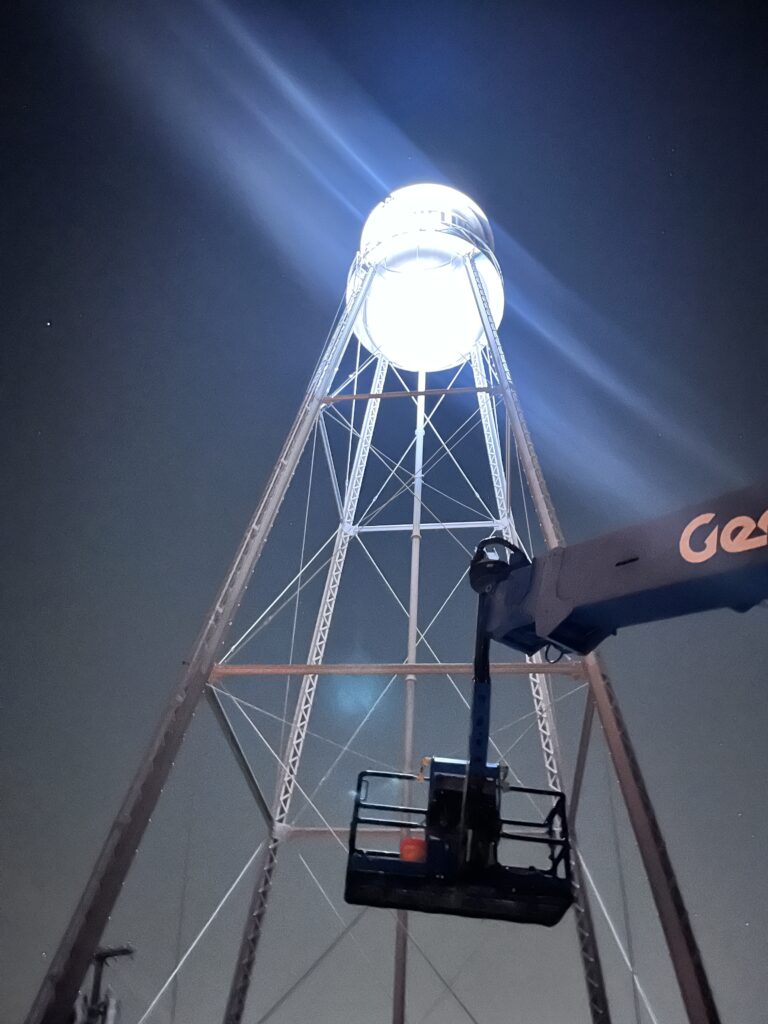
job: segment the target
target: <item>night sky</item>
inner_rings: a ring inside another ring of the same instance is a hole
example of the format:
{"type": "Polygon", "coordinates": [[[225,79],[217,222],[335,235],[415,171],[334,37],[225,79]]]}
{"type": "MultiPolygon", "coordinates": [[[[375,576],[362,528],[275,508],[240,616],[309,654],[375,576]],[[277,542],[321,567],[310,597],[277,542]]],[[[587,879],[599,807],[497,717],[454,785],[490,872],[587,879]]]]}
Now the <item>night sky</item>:
{"type": "MultiPolygon", "coordinates": [[[[392,189],[420,180],[442,181],[470,194],[490,216],[508,297],[501,338],[569,541],[583,539],[765,478],[768,408],[765,22],[758,5],[538,3],[83,3],[19,5],[6,45],[2,317],[2,704],[0,754],[0,1021],[21,1021],[295,414],[337,308],[365,215],[392,189]]],[[[674,861],[725,1023],[765,1024],[768,988],[766,628],[763,609],[639,627],[605,644],[604,651],[674,861]]],[[[218,728],[203,708],[195,720],[106,936],[137,944],[138,957],[109,976],[134,1024],[261,839],[263,829],[218,728]]],[[[572,922],[554,931],[417,918],[417,938],[481,1023],[578,1024],[587,1020],[572,922]]],[[[626,822],[621,812],[597,743],[580,825],[585,854],[626,941],[621,888],[627,891],[639,977],[662,1023],[684,1021],[626,822]]],[[[287,854],[247,1020],[256,1021],[341,927],[301,863],[304,856],[345,919],[337,850],[294,846],[287,854]]],[[[391,922],[373,914],[272,1021],[386,1021],[391,970],[391,922]]],[[[203,1024],[221,1013],[248,891],[244,883],[150,1021],[203,1024]]],[[[342,600],[329,657],[341,660],[404,656],[405,627],[372,575],[342,600]]],[[[418,753],[458,753],[465,727],[460,706],[432,683],[419,691],[418,753]]],[[[328,683],[312,728],[343,743],[383,689],[382,682],[328,683]]],[[[414,953],[410,1021],[447,1024],[468,1019],[414,953]]],[[[244,615],[269,596],[284,552],[293,566],[304,504],[291,501],[244,615]]],[[[357,749],[386,763],[400,761],[400,691],[393,688],[357,749]]],[[[437,638],[448,661],[470,658],[474,600],[467,587],[437,638]]],[[[601,924],[617,1024],[652,1019],[633,1001],[626,971],[601,924]]],[[[353,776],[365,763],[349,756],[322,806],[337,822],[350,813],[353,776]]],[[[458,576],[437,547],[427,615],[458,576]]],[[[572,766],[580,703],[563,698],[564,760],[572,766]]],[[[252,657],[285,661],[291,619],[252,657]]],[[[280,716],[283,690],[252,685],[245,698],[280,716]]],[[[304,784],[310,788],[336,754],[310,745],[304,784]]],[[[271,792],[275,765],[251,732],[248,751],[271,792]]],[[[525,692],[499,695],[496,722],[526,713],[525,692]]],[[[535,733],[521,745],[521,772],[534,771],[535,733]]],[[[280,723],[254,718],[271,743],[279,743],[280,723]]],[[[389,562],[394,579],[408,570],[405,548],[389,562]]],[[[311,588],[298,624],[310,623],[311,588]]]]}

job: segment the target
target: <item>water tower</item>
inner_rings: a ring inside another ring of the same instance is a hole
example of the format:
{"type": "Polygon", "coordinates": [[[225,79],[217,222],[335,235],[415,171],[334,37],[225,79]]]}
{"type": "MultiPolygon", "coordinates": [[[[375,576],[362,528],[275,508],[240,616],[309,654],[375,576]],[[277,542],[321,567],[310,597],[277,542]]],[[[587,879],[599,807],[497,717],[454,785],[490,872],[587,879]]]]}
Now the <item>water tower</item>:
{"type": "MultiPolygon", "coordinates": [[[[466,605],[471,638],[472,598],[461,574],[442,607],[426,622],[422,613],[433,578],[423,565],[426,537],[449,538],[466,570],[475,543],[492,533],[530,549],[536,528],[547,548],[565,543],[497,333],[504,309],[504,290],[488,218],[470,198],[444,185],[419,184],[396,190],[374,209],[364,224],[358,253],[349,272],[344,302],[261,498],[185,668],[114,823],[26,1023],[61,1024],[69,1012],[195,710],[206,694],[264,818],[266,833],[224,1015],[224,1024],[241,1024],[281,851],[287,842],[323,833],[344,847],[349,823],[322,819],[322,826],[302,826],[291,815],[298,788],[305,804],[311,796],[298,781],[316,695],[324,678],[387,678],[401,686],[403,727],[396,754],[405,770],[416,768],[417,687],[439,678],[466,704],[457,680],[471,670],[468,660],[445,663],[432,644],[430,629],[457,592],[466,605]],[[230,636],[246,591],[310,440],[312,455],[327,459],[335,522],[321,551],[303,556],[298,573],[233,643],[230,636]],[[333,620],[351,546],[363,550],[403,613],[403,631],[387,630],[388,660],[327,663],[328,639],[344,625],[333,620]],[[269,749],[279,766],[273,800],[254,773],[224,705],[223,685],[241,677],[267,678],[298,675],[295,702],[281,750],[269,749]],[[317,573],[319,564],[326,566],[304,658],[287,663],[242,661],[242,654],[263,624],[317,573]],[[402,596],[366,543],[377,534],[390,537],[393,565],[398,549],[407,557],[402,596]],[[468,498],[435,485],[437,466],[450,469],[468,498]],[[466,461],[461,444],[476,425],[481,457],[466,461]],[[377,437],[403,438],[400,454],[387,454],[377,437]],[[443,432],[440,419],[454,401],[460,412],[443,432]],[[331,429],[344,431],[346,444],[334,444],[331,429]],[[377,464],[381,476],[371,485],[371,461],[377,464]]],[[[537,658],[495,666],[496,675],[528,680],[546,785],[568,792],[573,836],[594,715],[597,710],[657,908],[690,1022],[716,1024],[718,1018],[676,880],[612,688],[595,656],[548,665],[537,658]],[[587,697],[573,778],[564,786],[553,707],[552,679],[566,676],[586,684],[587,697]]],[[[592,1024],[611,1020],[581,860],[575,855],[572,862],[576,927],[592,1024]]],[[[396,912],[392,1024],[406,1021],[409,932],[407,912],[396,912]]]]}

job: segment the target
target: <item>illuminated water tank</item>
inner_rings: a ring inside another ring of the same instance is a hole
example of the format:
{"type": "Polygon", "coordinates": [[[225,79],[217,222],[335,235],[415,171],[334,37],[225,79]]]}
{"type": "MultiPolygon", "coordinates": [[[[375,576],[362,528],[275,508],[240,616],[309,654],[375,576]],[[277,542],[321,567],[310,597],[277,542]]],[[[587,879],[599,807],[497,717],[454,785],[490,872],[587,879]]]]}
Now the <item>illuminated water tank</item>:
{"type": "MultiPolygon", "coordinates": [[[[434,371],[453,367],[466,360],[474,348],[485,343],[484,333],[463,261],[467,254],[474,253],[496,325],[501,321],[504,303],[502,276],[493,253],[493,237],[487,217],[471,199],[446,185],[416,184],[396,190],[371,212],[361,233],[360,256],[377,270],[355,328],[358,338],[369,351],[383,356],[400,369],[434,371]]],[[[362,271],[357,260],[350,271],[347,293],[349,298],[362,271]]]]}

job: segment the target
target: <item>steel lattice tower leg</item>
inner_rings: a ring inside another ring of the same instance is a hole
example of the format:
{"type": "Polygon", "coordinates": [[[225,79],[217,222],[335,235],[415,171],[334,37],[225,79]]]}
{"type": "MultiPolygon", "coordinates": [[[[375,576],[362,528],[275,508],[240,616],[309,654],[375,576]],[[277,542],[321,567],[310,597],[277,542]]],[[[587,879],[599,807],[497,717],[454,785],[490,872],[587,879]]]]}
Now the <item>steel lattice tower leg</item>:
{"type": "MultiPolygon", "coordinates": [[[[283,840],[318,680],[318,675],[304,675],[289,736],[287,742],[273,814],[273,824],[249,910],[224,1017],[224,1024],[239,1024],[242,1019],[275,872],[279,850],[283,840]]],[[[307,664],[320,664],[323,658],[350,539],[380,402],[375,397],[368,400],[347,488],[339,526],[310,646],[307,664]]],[[[370,394],[376,395],[382,391],[387,369],[387,360],[378,359],[370,394]]]]}
{"type": "MultiPolygon", "coordinates": [[[[596,654],[590,654],[583,659],[587,677],[651,889],[690,1024],[720,1024],[720,1018],[672,864],[614,692],[596,654]]],[[[466,270],[499,380],[500,387],[532,498],[547,545],[550,549],[564,545],[564,537],[527,427],[498,336],[483,283],[471,256],[466,258],[466,270]]]]}
{"type": "MultiPolygon", "coordinates": [[[[571,866],[573,881],[575,917],[592,1024],[610,1024],[611,1018],[591,911],[578,857],[572,851],[571,866]]],[[[482,354],[476,350],[471,355],[472,366],[494,490],[500,527],[506,539],[525,549],[515,527],[508,503],[508,485],[504,468],[498,425],[491,397],[486,390],[488,384],[482,354]]],[[[559,762],[556,726],[552,709],[547,678],[543,673],[532,672],[529,678],[548,785],[552,790],[563,791],[559,762]]],[[[541,663],[540,656],[529,659],[534,663],[541,663]]],[[[502,374],[497,366],[495,375],[500,378],[502,374]]]]}
{"type": "Polygon", "coordinates": [[[349,341],[356,320],[371,285],[374,269],[365,265],[358,290],[347,303],[313,374],[306,394],[262,496],[189,659],[186,670],[171,695],[149,747],[144,756],[97,859],[89,879],[27,1017],[26,1024],[60,1024],[68,1018],[85,974],[118,896],[194,712],[204,692],[217,655],[228,634],[234,616],[263,549],[306,444],[321,411],[322,404],[349,341]]]}

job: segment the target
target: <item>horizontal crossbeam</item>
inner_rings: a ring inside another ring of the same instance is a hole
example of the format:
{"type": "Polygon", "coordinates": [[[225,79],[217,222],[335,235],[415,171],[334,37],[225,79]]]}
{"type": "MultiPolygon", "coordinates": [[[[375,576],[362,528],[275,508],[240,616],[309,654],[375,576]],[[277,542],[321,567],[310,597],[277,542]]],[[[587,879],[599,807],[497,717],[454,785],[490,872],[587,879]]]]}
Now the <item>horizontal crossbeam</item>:
{"type": "MultiPolygon", "coordinates": [[[[211,681],[226,677],[242,676],[327,675],[356,676],[431,675],[472,675],[474,670],[472,663],[338,663],[304,664],[289,663],[275,664],[216,664],[210,676],[211,681]]],[[[548,674],[569,676],[577,678],[583,678],[585,674],[581,661],[564,661],[544,667],[544,671],[548,674]]],[[[492,666],[492,673],[499,675],[510,674],[531,675],[531,664],[525,662],[499,663],[492,666]]]]}
{"type": "MultiPolygon", "coordinates": [[[[438,522],[419,523],[420,531],[433,530],[449,530],[472,529],[495,530],[497,526],[496,522],[484,520],[474,521],[438,522]]],[[[389,532],[400,531],[413,531],[413,523],[399,523],[397,524],[380,524],[362,525],[354,527],[355,533],[389,532]]]]}
{"type": "Polygon", "coordinates": [[[422,396],[434,396],[468,394],[476,394],[481,391],[491,394],[500,394],[500,388],[487,386],[481,387],[468,387],[440,388],[434,388],[419,390],[410,390],[388,391],[377,393],[351,393],[328,395],[321,398],[321,404],[328,405],[346,401],[364,400],[374,398],[381,399],[404,398],[416,398],[422,396]]]}

